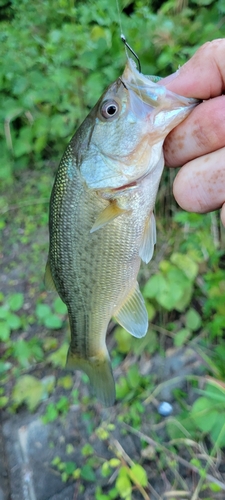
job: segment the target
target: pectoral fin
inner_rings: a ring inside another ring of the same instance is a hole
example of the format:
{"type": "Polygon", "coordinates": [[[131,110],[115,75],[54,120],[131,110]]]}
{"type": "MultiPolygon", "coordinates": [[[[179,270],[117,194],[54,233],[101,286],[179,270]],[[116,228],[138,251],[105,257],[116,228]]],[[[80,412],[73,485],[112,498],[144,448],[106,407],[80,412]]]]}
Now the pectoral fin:
{"type": "Polygon", "coordinates": [[[125,212],[127,211],[122,209],[117,205],[116,201],[113,201],[99,214],[92,227],[90,231],[90,233],[92,233],[97,230],[101,228],[125,212]]]}
{"type": "Polygon", "coordinates": [[[144,300],[139,289],[138,283],[136,283],[135,287],[126,299],[122,306],[116,314],[115,318],[119,324],[135,337],[140,338],[144,337],[147,331],[148,327],[148,316],[144,301],[144,300]]]}
{"type": "Polygon", "coordinates": [[[48,259],[46,266],[44,278],[44,283],[47,290],[53,291],[57,291],[55,285],[54,281],[53,280],[50,268],[49,260],[48,259]]]}
{"type": "Polygon", "coordinates": [[[141,245],[139,252],[139,255],[144,262],[147,263],[152,259],[153,254],[154,250],[154,246],[156,242],[156,229],[155,218],[153,212],[152,212],[151,216],[148,218],[145,225],[143,237],[141,245]]]}

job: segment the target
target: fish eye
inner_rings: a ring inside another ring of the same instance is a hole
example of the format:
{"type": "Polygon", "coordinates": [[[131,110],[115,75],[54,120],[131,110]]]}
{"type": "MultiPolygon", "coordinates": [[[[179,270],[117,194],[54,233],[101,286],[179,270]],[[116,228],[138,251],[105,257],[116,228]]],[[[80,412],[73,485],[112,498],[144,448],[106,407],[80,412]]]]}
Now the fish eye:
{"type": "Polygon", "coordinates": [[[102,105],[100,109],[100,114],[101,112],[102,117],[106,118],[106,119],[114,117],[118,112],[119,110],[119,106],[117,102],[113,100],[106,100],[102,105]]]}

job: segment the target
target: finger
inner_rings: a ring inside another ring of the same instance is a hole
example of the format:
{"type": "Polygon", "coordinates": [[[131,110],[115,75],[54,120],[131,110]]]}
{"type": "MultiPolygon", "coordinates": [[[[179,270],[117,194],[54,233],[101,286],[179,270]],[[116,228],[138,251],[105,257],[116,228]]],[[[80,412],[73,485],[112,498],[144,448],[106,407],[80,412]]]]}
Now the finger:
{"type": "Polygon", "coordinates": [[[164,153],[166,165],[175,167],[188,162],[194,158],[201,156],[221,148],[225,146],[225,95],[204,102],[197,106],[185,120],[168,135],[164,143],[164,153]]]}
{"type": "Polygon", "coordinates": [[[225,203],[224,203],[221,210],[221,215],[220,213],[221,217],[221,220],[224,227],[225,227],[225,203]]]}
{"type": "Polygon", "coordinates": [[[203,45],[186,64],[179,69],[173,76],[166,79],[163,79],[159,82],[163,84],[170,90],[184,96],[191,97],[195,97],[199,99],[207,99],[221,95],[225,88],[225,59],[224,55],[225,51],[225,39],[217,39],[203,45]]]}
{"type": "MultiPolygon", "coordinates": [[[[225,148],[221,149],[197,159],[191,161],[181,168],[175,179],[173,189],[174,195],[179,205],[186,211],[204,213],[220,208],[225,201],[225,148]]],[[[223,207],[222,212],[222,221],[225,222],[225,210],[223,207]]]]}

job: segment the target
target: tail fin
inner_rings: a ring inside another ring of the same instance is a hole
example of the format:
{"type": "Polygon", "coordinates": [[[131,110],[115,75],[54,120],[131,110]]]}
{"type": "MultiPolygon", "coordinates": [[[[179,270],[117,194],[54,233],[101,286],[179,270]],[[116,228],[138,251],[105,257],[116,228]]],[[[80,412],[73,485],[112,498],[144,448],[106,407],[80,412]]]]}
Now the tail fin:
{"type": "Polygon", "coordinates": [[[72,353],[71,349],[69,348],[67,359],[67,364],[66,366],[70,369],[75,369],[83,371],[88,375],[90,382],[92,388],[96,396],[101,402],[104,406],[108,407],[113,405],[115,401],[115,384],[113,374],[109,357],[107,352],[98,357],[97,356],[87,359],[81,358],[72,353]]]}

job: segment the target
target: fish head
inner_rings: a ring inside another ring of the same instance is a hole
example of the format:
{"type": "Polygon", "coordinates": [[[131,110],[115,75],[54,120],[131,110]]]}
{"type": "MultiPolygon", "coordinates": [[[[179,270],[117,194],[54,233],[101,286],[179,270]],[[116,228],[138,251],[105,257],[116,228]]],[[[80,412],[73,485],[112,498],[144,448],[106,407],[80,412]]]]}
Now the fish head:
{"type": "MultiPolygon", "coordinates": [[[[83,125],[87,130],[86,140],[81,142],[80,169],[81,175],[90,189],[105,190],[119,189],[138,181],[151,172],[159,165],[162,171],[162,148],[164,139],[171,129],[186,117],[198,101],[177,96],[138,71],[133,60],[129,59],[122,76],[109,86],[89,115],[83,125]]],[[[81,137],[85,137],[84,129],[81,137]]]]}

